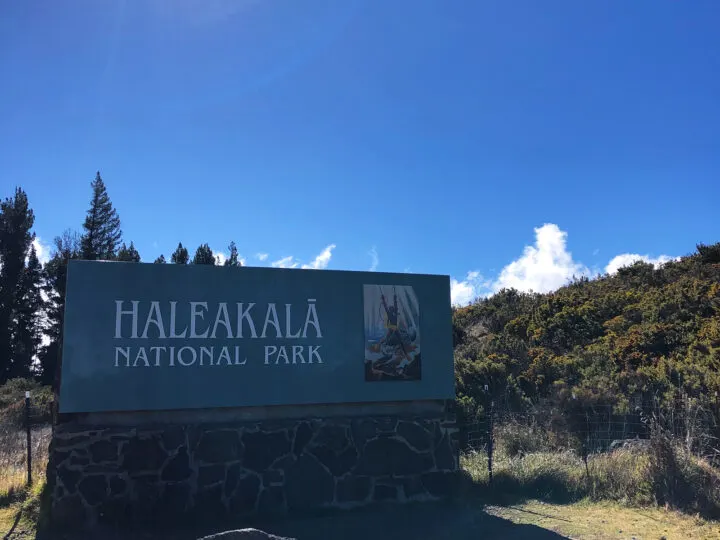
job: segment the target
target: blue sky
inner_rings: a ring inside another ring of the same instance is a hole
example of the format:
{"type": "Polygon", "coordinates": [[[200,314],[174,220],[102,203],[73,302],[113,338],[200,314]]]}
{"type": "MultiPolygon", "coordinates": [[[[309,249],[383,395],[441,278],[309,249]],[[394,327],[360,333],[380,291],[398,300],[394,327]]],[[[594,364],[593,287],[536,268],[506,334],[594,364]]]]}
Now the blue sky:
{"type": "Polygon", "coordinates": [[[720,241],[720,41],[717,37],[720,4],[714,0],[559,1],[201,0],[83,0],[3,2],[0,11],[0,195],[7,196],[16,184],[27,190],[36,214],[36,233],[45,245],[66,228],[79,228],[90,199],[89,183],[99,169],[122,220],[125,239],[134,241],[145,261],[171,252],[180,240],[192,249],[204,241],[221,250],[233,239],[249,265],[294,264],[328,268],[450,274],[454,279],[454,299],[460,302],[506,285],[541,290],[556,288],[571,274],[601,272],[640,255],[655,259],[692,252],[695,243],[720,241]]]}

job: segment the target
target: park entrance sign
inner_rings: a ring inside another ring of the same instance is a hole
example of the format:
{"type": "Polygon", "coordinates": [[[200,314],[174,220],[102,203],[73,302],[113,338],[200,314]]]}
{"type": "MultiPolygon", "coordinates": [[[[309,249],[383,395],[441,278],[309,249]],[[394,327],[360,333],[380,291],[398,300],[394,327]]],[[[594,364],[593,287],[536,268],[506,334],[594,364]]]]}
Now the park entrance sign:
{"type": "Polygon", "coordinates": [[[295,405],[454,399],[454,388],[449,277],[445,276],[264,268],[79,261],[70,261],[68,271],[60,400],[60,413],[160,410],[279,405],[295,405]]]}
{"type": "Polygon", "coordinates": [[[448,401],[454,399],[454,380],[449,276],[388,273],[84,261],[70,261],[68,268],[58,415],[50,447],[47,488],[51,496],[50,520],[60,528],[107,524],[211,521],[224,517],[265,516],[327,508],[351,508],[376,502],[431,500],[449,496],[460,483],[457,424],[448,401]]]}

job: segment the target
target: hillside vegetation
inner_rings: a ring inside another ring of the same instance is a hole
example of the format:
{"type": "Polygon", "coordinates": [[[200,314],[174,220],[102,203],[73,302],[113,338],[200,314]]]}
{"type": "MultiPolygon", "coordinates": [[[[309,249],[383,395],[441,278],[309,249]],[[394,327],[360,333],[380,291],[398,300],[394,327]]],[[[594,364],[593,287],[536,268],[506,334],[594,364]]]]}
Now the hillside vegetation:
{"type": "Polygon", "coordinates": [[[648,263],[638,262],[617,272],[592,279],[582,278],[552,293],[538,294],[507,290],[453,311],[453,323],[457,390],[459,413],[468,420],[481,415],[491,398],[498,407],[512,410],[545,407],[562,410],[599,405],[611,406],[620,413],[650,402],[670,406],[681,398],[718,412],[720,386],[720,243],[712,245],[698,245],[695,253],[657,268],[648,263]]]}

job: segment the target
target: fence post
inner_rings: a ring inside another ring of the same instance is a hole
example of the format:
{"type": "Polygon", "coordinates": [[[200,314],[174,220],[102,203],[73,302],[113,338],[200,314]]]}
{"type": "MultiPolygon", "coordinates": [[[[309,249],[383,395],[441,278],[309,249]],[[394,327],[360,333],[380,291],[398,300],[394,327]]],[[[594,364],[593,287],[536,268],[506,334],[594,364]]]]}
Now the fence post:
{"type": "Polygon", "coordinates": [[[586,427],[586,435],[582,443],[582,458],[584,462],[585,466],[586,476],[586,480],[589,492],[591,485],[591,480],[588,462],[588,454],[590,450],[590,436],[591,432],[589,415],[586,409],[585,413],[586,427]]]}
{"type": "Polygon", "coordinates": [[[489,483],[492,487],[493,481],[493,457],[494,435],[493,431],[494,401],[490,401],[489,413],[488,422],[488,461],[489,483]]]}
{"type": "Polygon", "coordinates": [[[27,484],[28,486],[32,485],[32,458],[31,435],[30,410],[30,391],[25,391],[25,421],[26,427],[27,449],[27,484]]]}

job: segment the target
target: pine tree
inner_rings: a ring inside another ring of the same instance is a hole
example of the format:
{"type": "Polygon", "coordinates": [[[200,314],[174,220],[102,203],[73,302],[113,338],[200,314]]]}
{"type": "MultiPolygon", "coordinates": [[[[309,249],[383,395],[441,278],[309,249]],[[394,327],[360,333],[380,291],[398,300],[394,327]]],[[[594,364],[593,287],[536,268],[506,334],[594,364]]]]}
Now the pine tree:
{"type": "Polygon", "coordinates": [[[25,268],[25,260],[34,236],[30,232],[34,222],[34,213],[29,207],[26,193],[21,188],[16,188],[14,196],[6,199],[0,203],[0,384],[6,380],[10,373],[15,341],[16,321],[19,297],[18,293],[25,268]]]}
{"type": "Polygon", "coordinates": [[[33,363],[38,355],[42,337],[42,321],[44,302],[41,293],[43,282],[43,271],[34,246],[32,243],[27,264],[20,282],[18,307],[16,319],[16,332],[14,341],[13,360],[10,377],[29,377],[34,370],[33,363]]]}
{"type": "Polygon", "coordinates": [[[81,253],[83,259],[92,260],[111,260],[115,258],[117,249],[123,233],[120,228],[120,219],[110,200],[104,183],[98,171],[95,178],[91,185],[93,193],[90,207],[83,225],[84,233],[81,239],[81,253]]]}
{"type": "Polygon", "coordinates": [[[192,263],[195,264],[216,265],[216,260],[212,251],[207,243],[200,245],[197,249],[194,256],[192,263]]]}
{"type": "Polygon", "coordinates": [[[162,254],[153,262],[156,264],[166,264],[166,260],[163,254],[162,254]]]}
{"type": "Polygon", "coordinates": [[[241,267],[242,263],[239,258],[238,250],[233,240],[228,247],[230,255],[224,262],[224,266],[241,267]]]}
{"type": "Polygon", "coordinates": [[[136,249],[132,241],[131,240],[130,246],[126,247],[125,243],[123,243],[118,251],[117,256],[117,261],[130,262],[140,262],[141,258],[139,253],[136,249]]]}
{"type": "Polygon", "coordinates": [[[171,262],[175,264],[188,264],[189,260],[189,253],[187,249],[183,246],[180,241],[177,248],[171,256],[171,262]]]}
{"type": "Polygon", "coordinates": [[[41,369],[41,379],[44,384],[55,383],[59,372],[58,368],[61,362],[62,331],[63,327],[66,286],[67,266],[69,260],[80,258],[80,239],[77,233],[73,231],[65,231],[62,236],[56,237],[54,241],[54,249],[51,257],[44,267],[45,275],[45,290],[48,300],[46,305],[47,317],[47,323],[46,334],[49,340],[49,344],[41,349],[39,357],[41,369]]]}

